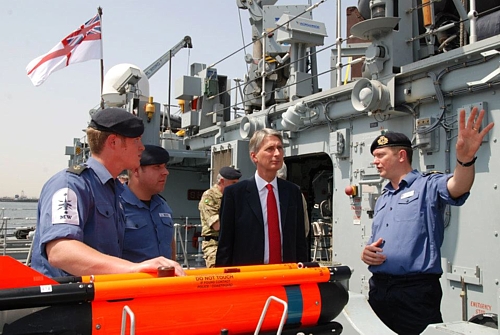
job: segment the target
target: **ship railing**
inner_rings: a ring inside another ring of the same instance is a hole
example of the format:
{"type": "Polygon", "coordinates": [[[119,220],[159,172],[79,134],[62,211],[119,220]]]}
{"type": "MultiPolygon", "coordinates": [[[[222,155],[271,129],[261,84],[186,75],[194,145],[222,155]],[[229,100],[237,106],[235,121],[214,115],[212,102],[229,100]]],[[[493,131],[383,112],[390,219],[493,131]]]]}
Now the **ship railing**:
{"type": "Polygon", "coordinates": [[[4,220],[4,211],[5,211],[2,207],[1,212],[2,222],[0,228],[0,235],[3,239],[3,251],[2,255],[6,255],[7,236],[7,220],[4,220]]]}
{"type": "MultiPolygon", "coordinates": [[[[185,221],[182,223],[174,223],[174,239],[176,247],[176,258],[185,268],[196,267],[205,267],[202,249],[201,226],[199,218],[192,218],[187,217],[175,219],[185,221]]],[[[30,262],[32,251],[32,233],[28,234],[25,238],[16,237],[16,227],[9,222],[21,220],[34,220],[37,218],[17,218],[4,216],[4,209],[0,209],[0,251],[1,255],[9,255],[28,265],[30,262]]]]}
{"type": "Polygon", "coordinates": [[[329,263],[332,259],[332,253],[331,240],[332,236],[331,232],[331,223],[327,222],[323,219],[319,219],[311,223],[314,240],[312,254],[312,262],[322,262],[323,258],[323,253],[326,258],[326,262],[329,263]]]}
{"type": "Polygon", "coordinates": [[[174,239],[176,247],[176,259],[184,268],[197,267],[206,267],[203,258],[202,243],[200,218],[183,217],[178,219],[184,221],[183,223],[174,223],[174,239]]]}
{"type": "MultiPolygon", "coordinates": [[[[6,217],[4,207],[0,211],[0,245],[1,255],[5,256],[8,255],[24,263],[28,264],[32,246],[32,240],[29,238],[31,234],[25,233],[19,234],[17,229],[23,227],[15,227],[14,225],[10,225],[9,222],[21,220],[35,220],[36,218],[25,217],[21,218],[13,217],[6,217]],[[26,238],[18,238],[21,236],[26,238]]],[[[25,227],[29,230],[33,229],[30,227],[25,227]]]]}

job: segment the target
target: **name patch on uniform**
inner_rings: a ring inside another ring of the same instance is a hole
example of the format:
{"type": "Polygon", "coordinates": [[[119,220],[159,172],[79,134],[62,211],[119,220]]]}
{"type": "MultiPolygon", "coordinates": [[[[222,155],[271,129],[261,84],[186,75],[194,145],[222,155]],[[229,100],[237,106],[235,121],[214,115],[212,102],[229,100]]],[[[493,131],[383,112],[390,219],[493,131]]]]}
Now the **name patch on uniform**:
{"type": "Polygon", "coordinates": [[[169,213],[159,213],[159,217],[164,217],[171,218],[171,214],[169,213]]]}
{"type": "Polygon", "coordinates": [[[403,199],[411,197],[414,195],[414,190],[407,192],[401,195],[401,199],[403,199]]]}
{"type": "Polygon", "coordinates": [[[79,225],[79,220],[77,202],[77,198],[76,193],[72,190],[68,188],[62,188],[55,192],[52,198],[52,224],[68,224],[79,225]]]}

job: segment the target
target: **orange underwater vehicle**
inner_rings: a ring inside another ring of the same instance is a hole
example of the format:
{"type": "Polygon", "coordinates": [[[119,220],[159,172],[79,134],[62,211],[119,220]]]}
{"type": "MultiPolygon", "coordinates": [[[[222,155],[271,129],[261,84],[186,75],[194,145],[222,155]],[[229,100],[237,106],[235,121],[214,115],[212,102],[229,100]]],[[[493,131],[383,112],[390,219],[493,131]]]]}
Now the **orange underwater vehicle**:
{"type": "Polygon", "coordinates": [[[320,267],[316,264],[286,264],[187,270],[187,277],[163,277],[163,270],[156,274],[137,274],[103,275],[80,277],[49,278],[4,255],[0,260],[0,269],[2,276],[0,283],[0,334],[113,334],[212,334],[253,334],[256,330],[263,334],[282,330],[282,334],[294,334],[300,331],[313,334],[330,333],[341,334],[342,326],[332,321],[348,302],[348,291],[338,282],[350,278],[351,272],[347,266],[331,267],[320,267]]]}

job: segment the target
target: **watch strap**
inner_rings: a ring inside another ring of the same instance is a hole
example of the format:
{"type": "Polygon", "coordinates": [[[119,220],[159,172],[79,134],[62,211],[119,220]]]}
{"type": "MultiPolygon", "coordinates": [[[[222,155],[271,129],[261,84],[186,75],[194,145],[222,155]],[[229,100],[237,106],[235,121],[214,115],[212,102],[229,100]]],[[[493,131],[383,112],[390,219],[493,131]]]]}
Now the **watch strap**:
{"type": "Polygon", "coordinates": [[[457,163],[462,166],[464,167],[468,167],[473,165],[477,159],[477,156],[476,156],[469,162],[465,162],[467,163],[461,162],[461,161],[457,159],[457,163]]]}

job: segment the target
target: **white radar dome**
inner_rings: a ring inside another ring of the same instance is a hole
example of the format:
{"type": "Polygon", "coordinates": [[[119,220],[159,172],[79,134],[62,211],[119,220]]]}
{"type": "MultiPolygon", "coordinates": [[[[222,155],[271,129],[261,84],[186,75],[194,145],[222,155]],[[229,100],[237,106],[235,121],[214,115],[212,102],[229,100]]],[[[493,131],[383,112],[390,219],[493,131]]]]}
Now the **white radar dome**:
{"type": "Polygon", "coordinates": [[[102,97],[106,105],[110,107],[123,107],[126,103],[126,94],[120,94],[115,87],[119,86],[121,84],[119,81],[123,80],[124,76],[129,72],[131,68],[141,73],[141,79],[137,82],[139,96],[141,101],[148,101],[149,93],[149,81],[144,72],[138,67],[132,64],[118,64],[108,70],[104,77],[102,97]]]}

